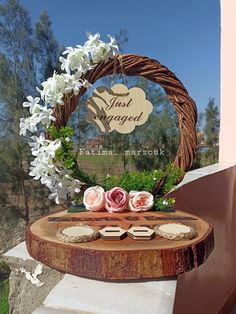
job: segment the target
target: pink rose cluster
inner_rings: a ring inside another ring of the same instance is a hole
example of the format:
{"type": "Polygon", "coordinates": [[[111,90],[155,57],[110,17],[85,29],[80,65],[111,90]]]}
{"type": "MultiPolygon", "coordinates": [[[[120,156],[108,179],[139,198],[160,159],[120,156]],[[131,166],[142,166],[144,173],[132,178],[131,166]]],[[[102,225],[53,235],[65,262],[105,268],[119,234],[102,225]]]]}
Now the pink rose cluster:
{"type": "Polygon", "coordinates": [[[110,212],[121,212],[125,210],[129,210],[135,212],[147,211],[153,207],[154,203],[154,198],[152,194],[148,192],[144,191],[138,192],[140,191],[132,191],[128,194],[125,190],[119,187],[115,187],[110,190],[105,192],[103,188],[99,186],[94,186],[87,189],[84,194],[83,202],[87,210],[94,211],[102,211],[105,209],[110,212]]]}

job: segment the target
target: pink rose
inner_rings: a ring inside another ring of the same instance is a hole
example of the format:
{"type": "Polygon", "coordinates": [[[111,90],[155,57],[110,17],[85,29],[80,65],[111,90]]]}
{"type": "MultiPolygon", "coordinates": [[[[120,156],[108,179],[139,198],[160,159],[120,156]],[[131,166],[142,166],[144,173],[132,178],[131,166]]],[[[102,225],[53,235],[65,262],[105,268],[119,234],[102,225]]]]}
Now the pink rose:
{"type": "Polygon", "coordinates": [[[83,202],[87,210],[94,211],[101,211],[101,210],[105,209],[106,202],[105,197],[105,193],[103,188],[99,186],[94,186],[85,190],[83,200],[83,202]]]}
{"type": "Polygon", "coordinates": [[[152,194],[148,192],[142,191],[141,192],[135,191],[131,191],[129,194],[130,197],[129,202],[129,206],[130,210],[135,212],[146,211],[152,208],[154,204],[154,198],[152,194]]]}
{"type": "Polygon", "coordinates": [[[110,190],[105,193],[106,203],[106,209],[110,212],[120,212],[125,210],[128,209],[128,199],[129,197],[127,192],[123,189],[119,187],[114,187],[114,188],[110,190]]]}

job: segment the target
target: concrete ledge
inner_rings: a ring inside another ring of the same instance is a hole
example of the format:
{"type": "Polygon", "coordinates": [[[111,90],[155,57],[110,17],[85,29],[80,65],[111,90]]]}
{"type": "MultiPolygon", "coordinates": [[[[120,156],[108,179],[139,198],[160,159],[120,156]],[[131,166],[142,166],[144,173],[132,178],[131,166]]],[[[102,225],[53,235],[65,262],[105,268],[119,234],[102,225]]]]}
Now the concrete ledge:
{"type": "Polygon", "coordinates": [[[41,305],[43,306],[41,306],[32,313],[35,314],[71,314],[75,313],[84,314],[95,314],[93,313],[78,311],[69,311],[65,309],[52,308],[47,306],[41,305]]]}
{"type": "Polygon", "coordinates": [[[29,260],[33,260],[33,259],[29,254],[27,250],[26,244],[25,241],[16,246],[11,249],[4,254],[2,255],[8,257],[13,257],[24,260],[24,261],[29,260]]]}
{"type": "Polygon", "coordinates": [[[190,171],[186,173],[184,178],[176,188],[175,190],[176,190],[184,185],[193,181],[209,175],[211,175],[218,172],[223,171],[226,169],[233,167],[236,165],[236,162],[231,162],[233,163],[218,163],[214,164],[204,167],[190,171]]]}
{"type": "Polygon", "coordinates": [[[121,283],[107,282],[92,280],[69,275],[65,275],[61,281],[49,294],[44,303],[45,306],[58,309],[63,308],[68,311],[74,311],[105,314],[134,313],[141,314],[145,313],[154,314],[171,314],[173,309],[173,303],[175,295],[176,282],[176,278],[152,281],[130,282],[121,283]]]}
{"type": "Polygon", "coordinates": [[[52,288],[62,279],[63,275],[55,270],[52,269],[44,265],[42,267],[42,274],[38,276],[43,285],[39,287],[33,284],[26,278],[26,274],[20,270],[23,269],[29,273],[33,273],[39,263],[30,257],[27,251],[26,247],[25,242],[21,243],[9,251],[4,254],[1,258],[5,263],[7,263],[11,270],[10,279],[9,309],[9,313],[20,314],[32,314],[34,310],[40,306],[49,293],[52,288]]]}

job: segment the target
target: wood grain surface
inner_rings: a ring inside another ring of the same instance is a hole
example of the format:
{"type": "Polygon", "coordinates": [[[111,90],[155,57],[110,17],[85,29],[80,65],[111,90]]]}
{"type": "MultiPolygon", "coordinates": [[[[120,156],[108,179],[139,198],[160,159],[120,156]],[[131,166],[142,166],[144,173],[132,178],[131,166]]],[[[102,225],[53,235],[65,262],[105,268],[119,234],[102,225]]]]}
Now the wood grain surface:
{"type": "Polygon", "coordinates": [[[114,213],[103,212],[99,213],[94,212],[68,213],[62,210],[62,212],[46,216],[32,223],[28,228],[26,234],[26,240],[28,251],[33,258],[44,263],[49,266],[63,272],[89,278],[108,280],[125,280],[130,279],[153,278],[176,275],[180,273],[185,272],[197,267],[203,263],[213,250],[214,244],[213,228],[208,223],[196,216],[180,211],[166,213],[162,212],[147,212],[139,213],[127,212],[114,214],[114,213]],[[99,230],[106,226],[118,226],[127,230],[133,226],[146,226],[152,229],[157,225],[170,222],[178,222],[192,227],[197,231],[198,235],[195,239],[178,241],[165,239],[157,236],[150,240],[133,240],[129,236],[119,241],[108,241],[101,238],[94,241],[83,243],[63,243],[56,237],[56,233],[59,228],[79,224],[83,224],[92,226],[99,230]]]}

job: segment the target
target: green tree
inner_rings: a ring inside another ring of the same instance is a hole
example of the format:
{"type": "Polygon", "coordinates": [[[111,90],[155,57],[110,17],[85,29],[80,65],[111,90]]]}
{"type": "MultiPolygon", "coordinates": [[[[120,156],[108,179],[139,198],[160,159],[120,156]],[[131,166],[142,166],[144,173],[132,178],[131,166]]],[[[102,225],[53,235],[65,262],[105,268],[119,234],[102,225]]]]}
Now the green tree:
{"type": "Polygon", "coordinates": [[[118,44],[119,50],[122,54],[123,53],[123,49],[125,44],[129,41],[128,32],[129,31],[125,28],[121,28],[123,29],[120,29],[118,33],[115,36],[116,40],[118,44]]]}
{"type": "Polygon", "coordinates": [[[62,48],[59,47],[59,44],[53,33],[51,21],[47,12],[43,10],[40,15],[39,20],[36,24],[35,27],[36,38],[37,58],[38,63],[41,65],[42,71],[41,70],[42,75],[41,80],[45,80],[52,75],[55,69],[60,73],[59,62],[59,58],[62,48]]]}
{"type": "Polygon", "coordinates": [[[199,168],[203,166],[203,158],[204,154],[202,151],[202,147],[204,140],[204,133],[202,130],[203,124],[204,114],[205,113],[201,112],[198,114],[197,129],[197,145],[196,156],[195,158],[192,166],[191,169],[195,169],[199,168]]]}
{"type": "Polygon", "coordinates": [[[149,117],[148,121],[143,125],[135,128],[135,129],[132,133],[132,137],[133,145],[137,151],[144,150],[151,153],[146,155],[140,154],[133,157],[137,170],[150,170],[156,168],[164,168],[166,165],[174,160],[179,144],[179,137],[178,118],[174,108],[161,88],[149,81],[142,78],[140,78],[136,81],[135,85],[140,87],[145,90],[148,99],[153,105],[153,111],[149,117]]]}
{"type": "Polygon", "coordinates": [[[205,120],[204,133],[205,141],[205,145],[208,146],[208,150],[205,155],[206,161],[207,164],[211,164],[217,162],[218,160],[218,154],[219,128],[220,126],[219,111],[214,99],[215,98],[210,98],[204,114],[205,120]]]}
{"type": "Polygon", "coordinates": [[[36,25],[36,30],[33,29],[28,12],[23,8],[18,0],[8,0],[0,5],[0,110],[0,149],[1,153],[0,164],[0,181],[11,183],[16,193],[21,193],[24,201],[24,208],[18,208],[27,224],[29,221],[29,215],[30,209],[29,202],[30,190],[28,182],[28,170],[31,157],[28,145],[25,141],[19,134],[19,121],[21,117],[27,116],[28,112],[21,106],[28,94],[34,96],[38,78],[42,79],[46,79],[46,75],[51,75],[57,63],[59,52],[59,46],[55,38],[51,29],[51,23],[46,12],[41,13],[39,21],[36,25]]]}
{"type": "Polygon", "coordinates": [[[4,4],[0,4],[0,45],[1,49],[0,60],[0,100],[3,107],[1,111],[1,121],[4,127],[1,131],[7,141],[2,138],[2,147],[4,144],[5,151],[2,157],[5,163],[11,170],[9,175],[11,180],[22,192],[24,199],[24,218],[27,223],[29,220],[29,208],[28,195],[25,183],[26,175],[25,155],[26,145],[19,135],[19,118],[25,114],[21,104],[24,100],[27,93],[31,93],[33,91],[36,81],[34,58],[35,49],[34,45],[33,34],[30,18],[27,11],[21,6],[18,0],[7,0],[4,4]]]}

